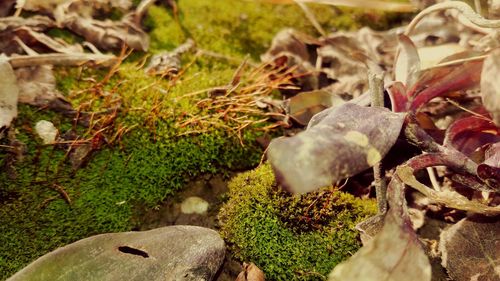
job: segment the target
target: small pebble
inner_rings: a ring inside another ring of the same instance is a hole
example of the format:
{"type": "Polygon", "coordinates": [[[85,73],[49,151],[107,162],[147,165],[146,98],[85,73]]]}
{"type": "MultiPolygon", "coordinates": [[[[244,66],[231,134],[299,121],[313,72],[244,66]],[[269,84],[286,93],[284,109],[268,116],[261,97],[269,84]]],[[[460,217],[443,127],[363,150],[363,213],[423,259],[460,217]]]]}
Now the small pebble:
{"type": "Polygon", "coordinates": [[[208,202],[201,198],[196,196],[191,196],[193,197],[189,197],[182,202],[181,207],[181,212],[185,214],[203,214],[207,212],[209,204],[208,202]]]}

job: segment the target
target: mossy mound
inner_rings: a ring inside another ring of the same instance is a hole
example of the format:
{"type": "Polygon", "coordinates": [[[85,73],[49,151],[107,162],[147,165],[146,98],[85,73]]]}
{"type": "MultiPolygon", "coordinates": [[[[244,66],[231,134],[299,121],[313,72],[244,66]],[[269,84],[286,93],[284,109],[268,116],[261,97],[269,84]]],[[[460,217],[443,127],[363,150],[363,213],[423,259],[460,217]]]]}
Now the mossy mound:
{"type": "Polygon", "coordinates": [[[357,251],[360,246],[358,234],[353,228],[357,223],[376,213],[376,203],[371,200],[363,200],[331,188],[302,195],[290,195],[280,189],[275,183],[273,171],[269,165],[263,165],[255,170],[241,174],[232,180],[229,185],[230,199],[222,208],[219,215],[222,234],[233,251],[235,257],[243,261],[252,261],[266,273],[266,280],[324,280],[326,275],[332,270],[334,266],[357,251]]]}

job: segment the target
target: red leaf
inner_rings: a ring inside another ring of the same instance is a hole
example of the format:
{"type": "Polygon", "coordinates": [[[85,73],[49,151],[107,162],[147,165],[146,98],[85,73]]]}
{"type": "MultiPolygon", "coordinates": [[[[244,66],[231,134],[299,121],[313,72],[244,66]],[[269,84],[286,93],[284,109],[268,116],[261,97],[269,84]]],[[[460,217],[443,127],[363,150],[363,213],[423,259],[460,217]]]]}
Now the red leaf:
{"type": "Polygon", "coordinates": [[[411,88],[408,94],[411,104],[409,109],[413,111],[417,110],[426,103],[434,98],[449,92],[458,91],[463,91],[479,84],[481,76],[483,61],[471,61],[463,64],[463,65],[452,67],[431,69],[424,73],[420,80],[411,88]]]}
{"type": "Polygon", "coordinates": [[[392,110],[395,112],[403,112],[407,111],[407,107],[408,101],[407,94],[406,96],[407,89],[404,84],[398,81],[396,81],[387,88],[391,101],[392,106],[392,110]]]}
{"type": "Polygon", "coordinates": [[[444,145],[449,147],[452,146],[466,155],[470,156],[477,149],[489,143],[494,143],[500,141],[500,130],[492,121],[475,116],[472,116],[460,119],[451,124],[447,130],[444,145]]]}

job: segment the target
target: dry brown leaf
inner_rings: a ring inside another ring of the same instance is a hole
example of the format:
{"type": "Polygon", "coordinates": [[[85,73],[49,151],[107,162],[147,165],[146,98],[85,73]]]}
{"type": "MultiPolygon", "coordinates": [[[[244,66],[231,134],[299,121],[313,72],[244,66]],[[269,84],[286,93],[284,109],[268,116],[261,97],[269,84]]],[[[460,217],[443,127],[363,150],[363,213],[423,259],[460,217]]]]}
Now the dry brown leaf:
{"type": "Polygon", "coordinates": [[[60,92],[56,89],[56,80],[52,70],[52,67],[47,65],[39,66],[27,67],[16,69],[15,73],[17,78],[19,89],[19,102],[42,107],[49,107],[53,109],[66,111],[72,109],[71,105],[60,92]]]}
{"type": "Polygon", "coordinates": [[[496,125],[500,127],[500,84],[498,80],[500,76],[500,49],[496,49],[490,53],[484,62],[482,71],[481,76],[481,94],[484,106],[491,114],[496,125]]]}
{"type": "Polygon", "coordinates": [[[23,31],[29,30],[33,32],[42,32],[56,25],[54,21],[47,17],[41,16],[35,16],[28,18],[14,17],[0,18],[0,49],[2,53],[9,55],[14,54],[19,54],[24,52],[23,48],[16,41],[16,36],[21,36],[22,38],[23,31]]]}
{"type": "MultiPolygon", "coordinates": [[[[367,67],[375,71],[380,70],[380,64],[389,69],[392,64],[392,54],[397,46],[394,42],[395,32],[377,32],[367,28],[363,28],[356,32],[338,32],[321,39],[315,39],[290,29],[282,31],[274,38],[272,46],[262,58],[265,61],[281,61],[284,57],[285,63],[282,64],[290,68],[294,67],[294,73],[297,74],[300,91],[309,91],[321,89],[350,98],[358,97],[368,89],[367,76],[367,67]]],[[[291,91],[294,95],[298,92],[291,91]]]]}
{"type": "Polygon", "coordinates": [[[394,71],[395,81],[401,82],[408,87],[410,87],[416,82],[418,78],[418,74],[421,68],[419,54],[415,45],[411,39],[405,35],[401,34],[398,38],[399,42],[399,46],[401,51],[395,62],[394,71]]]}
{"type": "Polygon", "coordinates": [[[150,61],[149,65],[145,69],[146,73],[156,75],[167,76],[171,74],[176,74],[180,71],[181,67],[181,55],[185,53],[190,51],[195,48],[195,43],[193,39],[188,39],[187,41],[176,48],[172,51],[162,52],[153,56],[150,61]]]}
{"type": "Polygon", "coordinates": [[[28,27],[34,30],[39,31],[43,31],[47,29],[55,26],[55,22],[49,18],[45,16],[36,15],[28,18],[14,17],[10,17],[0,18],[0,32],[9,32],[17,28],[22,27],[28,27]]]}
{"type": "Polygon", "coordinates": [[[357,174],[378,163],[386,154],[395,142],[401,130],[405,116],[406,115],[392,112],[384,108],[376,107],[363,107],[348,102],[333,109],[330,113],[315,125],[292,137],[274,139],[270,144],[267,151],[268,158],[273,167],[278,183],[292,192],[301,193],[309,192],[357,174]]]}
{"type": "Polygon", "coordinates": [[[456,281],[485,280],[500,280],[500,222],[496,219],[465,218],[442,232],[440,238],[439,249],[442,255],[442,264],[447,270],[449,275],[456,281]]]}
{"type": "Polygon", "coordinates": [[[10,64],[5,56],[0,56],[0,86],[1,84],[0,93],[0,129],[7,127],[9,127],[12,121],[17,115],[17,104],[18,100],[19,90],[14,72],[10,64]]]}
{"type": "Polygon", "coordinates": [[[300,93],[288,99],[288,112],[291,118],[292,118],[301,125],[305,126],[314,115],[322,111],[327,108],[340,105],[346,102],[337,95],[336,95],[324,90],[316,90],[318,91],[304,92],[300,93]]]}
{"type": "MultiPolygon", "coordinates": [[[[300,91],[311,91],[319,88],[315,66],[316,49],[320,46],[321,42],[314,38],[299,32],[293,29],[284,29],[275,36],[269,49],[266,53],[261,56],[261,61],[268,62],[274,61],[278,67],[286,67],[290,68],[294,67],[294,73],[296,73],[298,77],[298,83],[301,87],[300,91]]],[[[297,93],[297,91],[291,91],[292,95],[297,93]]],[[[287,90],[285,94],[289,94],[287,90]]]]}
{"type": "Polygon", "coordinates": [[[74,54],[75,53],[83,53],[83,47],[78,44],[71,45],[60,39],[53,38],[43,33],[35,31],[30,28],[25,27],[21,27],[16,29],[12,34],[16,36],[24,43],[31,48],[35,49],[35,45],[40,45],[45,53],[48,50],[58,53],[74,54]]]}
{"type": "Polygon", "coordinates": [[[113,49],[120,49],[124,44],[138,51],[147,51],[149,47],[149,37],[142,29],[127,21],[116,22],[108,20],[102,21],[89,18],[83,18],[75,14],[70,14],[64,18],[62,23],[65,27],[82,36],[88,41],[100,48],[108,50],[113,49]]]}
{"type": "Polygon", "coordinates": [[[86,1],[69,0],[62,4],[58,5],[53,13],[57,23],[62,27],[68,28],[75,33],[83,37],[88,41],[101,49],[114,50],[122,48],[124,44],[136,50],[145,51],[149,49],[149,36],[141,28],[133,22],[133,13],[126,15],[120,21],[100,20],[93,18],[95,11],[100,7],[99,4],[106,6],[107,1],[103,0],[96,5],[90,4],[86,1]]]}
{"type": "Polygon", "coordinates": [[[336,266],[330,274],[327,281],[378,281],[382,280],[387,281],[431,281],[431,267],[428,259],[422,247],[416,234],[411,226],[409,214],[406,208],[406,201],[404,195],[404,185],[396,174],[391,181],[388,187],[388,196],[389,210],[386,214],[384,220],[384,224],[381,230],[375,237],[370,240],[356,253],[346,261],[336,266]]]}
{"type": "Polygon", "coordinates": [[[4,1],[0,1],[0,17],[6,17],[10,15],[16,3],[16,0],[2,0],[4,1]]]}
{"type": "Polygon", "coordinates": [[[347,261],[337,265],[329,276],[328,281],[356,281],[360,280],[367,281],[431,281],[431,269],[428,259],[419,243],[418,239],[414,233],[407,232],[404,227],[400,226],[396,221],[393,214],[387,214],[382,231],[372,239],[347,261]]]}
{"type": "Polygon", "coordinates": [[[73,170],[76,170],[86,165],[91,158],[94,151],[91,144],[83,144],[77,146],[73,149],[72,150],[69,156],[70,161],[73,170]]]}
{"type": "MultiPolygon", "coordinates": [[[[132,0],[78,0],[82,6],[90,7],[90,9],[110,10],[112,8],[116,8],[122,11],[128,11],[132,6],[132,0]]],[[[30,11],[37,12],[41,12],[45,13],[52,14],[57,7],[63,4],[66,4],[70,2],[74,2],[74,0],[26,0],[22,8],[30,11]]]]}
{"type": "Polygon", "coordinates": [[[25,0],[23,6],[22,4],[22,8],[29,11],[38,12],[46,12],[50,13],[59,5],[65,3],[63,2],[68,2],[68,0],[25,0]]]}
{"type": "Polygon", "coordinates": [[[238,275],[235,281],[265,281],[265,277],[264,272],[257,267],[254,263],[249,263],[251,264],[244,263],[243,266],[244,270],[238,275]]]}

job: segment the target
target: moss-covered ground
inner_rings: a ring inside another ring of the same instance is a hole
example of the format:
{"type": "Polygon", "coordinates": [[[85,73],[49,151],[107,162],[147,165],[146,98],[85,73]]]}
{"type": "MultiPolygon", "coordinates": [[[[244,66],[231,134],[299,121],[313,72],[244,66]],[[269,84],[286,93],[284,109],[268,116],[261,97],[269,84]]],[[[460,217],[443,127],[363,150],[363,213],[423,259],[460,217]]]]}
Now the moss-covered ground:
{"type": "MultiPolygon", "coordinates": [[[[141,219],[135,215],[136,208],[153,207],[182,187],[191,178],[204,173],[222,173],[230,169],[247,169],[257,165],[262,152],[255,139],[265,133],[260,130],[266,123],[250,126],[241,133],[240,139],[225,129],[225,120],[215,119],[212,126],[200,134],[188,134],[194,130],[200,131],[200,127],[178,126],[184,117],[210,114],[195,105],[199,98],[206,98],[206,92],[186,98],[186,94],[225,84],[230,81],[238,64],[233,61],[190,54],[182,58],[185,65],[190,65],[176,82],[148,76],[137,65],[144,54],[133,54],[108,81],[105,70],[93,70],[57,69],[58,88],[68,97],[74,108],[90,111],[108,110],[116,105],[119,109],[109,129],[105,117],[92,119],[93,128],[73,124],[72,119],[54,111],[20,105],[19,115],[13,126],[16,139],[23,143],[14,163],[9,140],[3,139],[0,144],[0,166],[4,167],[0,179],[0,281],[6,278],[36,258],[60,246],[97,233],[123,231],[133,229],[141,219]],[[62,135],[75,134],[94,143],[96,150],[86,165],[74,170],[69,160],[68,144],[44,145],[34,132],[35,123],[40,120],[51,120],[62,135]]],[[[179,5],[179,22],[175,20],[172,12],[163,7],[152,7],[145,22],[151,37],[151,53],[172,50],[191,36],[200,48],[241,60],[248,54],[255,61],[267,48],[276,32],[285,27],[292,27],[310,34],[316,34],[314,29],[297,6],[265,4],[257,1],[207,0],[180,0],[179,5]]],[[[328,30],[334,28],[356,28],[369,18],[362,12],[348,13],[341,9],[324,6],[311,6],[319,21],[328,30]]],[[[386,18],[374,24],[382,27],[386,25],[386,18]]]]}
{"type": "Polygon", "coordinates": [[[343,192],[329,188],[303,195],[289,195],[277,186],[270,165],[263,165],[256,169],[242,174],[232,180],[229,185],[229,200],[222,208],[219,215],[221,226],[221,232],[237,258],[253,262],[264,271],[268,280],[324,280],[334,266],[357,251],[360,246],[358,233],[353,226],[376,213],[376,203],[372,200],[363,200],[343,192]]]}

